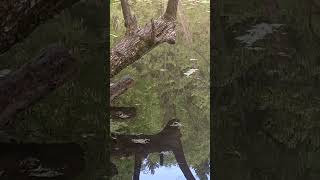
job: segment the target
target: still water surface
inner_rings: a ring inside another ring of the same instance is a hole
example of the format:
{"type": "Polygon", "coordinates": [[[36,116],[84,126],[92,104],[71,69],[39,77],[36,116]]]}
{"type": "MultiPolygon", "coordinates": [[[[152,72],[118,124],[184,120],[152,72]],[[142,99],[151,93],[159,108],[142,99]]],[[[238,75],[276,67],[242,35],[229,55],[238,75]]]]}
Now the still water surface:
{"type": "MultiPolygon", "coordinates": [[[[113,177],[114,180],[121,179],[146,179],[150,180],[163,179],[173,180],[178,179],[198,179],[205,180],[210,179],[209,152],[210,148],[209,89],[209,74],[210,70],[209,49],[209,15],[209,1],[189,0],[191,1],[180,1],[177,24],[177,43],[173,45],[162,44],[115,77],[112,81],[116,81],[126,75],[131,76],[137,83],[117,100],[114,106],[127,106],[136,108],[136,116],[121,122],[113,119],[111,123],[111,131],[116,134],[120,134],[117,139],[128,137],[143,140],[150,139],[150,142],[142,141],[147,145],[140,145],[143,149],[127,144],[122,146],[120,141],[112,149],[113,153],[112,160],[119,173],[113,177]],[[170,126],[171,119],[179,119],[179,127],[170,126]],[[122,153],[123,149],[130,149],[129,155],[122,153]]],[[[166,1],[134,1],[132,6],[141,26],[153,18],[161,17],[166,7],[166,1]]],[[[124,32],[120,2],[114,0],[111,7],[111,41],[114,45],[124,32]]]]}

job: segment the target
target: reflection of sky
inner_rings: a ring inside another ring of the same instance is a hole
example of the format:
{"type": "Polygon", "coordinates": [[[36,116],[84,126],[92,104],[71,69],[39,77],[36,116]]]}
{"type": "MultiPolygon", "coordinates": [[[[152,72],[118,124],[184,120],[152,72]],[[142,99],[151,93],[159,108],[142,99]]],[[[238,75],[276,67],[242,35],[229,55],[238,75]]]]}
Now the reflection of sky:
{"type": "MultiPolygon", "coordinates": [[[[140,173],[140,180],[184,180],[186,179],[183,174],[180,168],[176,165],[172,165],[171,167],[167,167],[163,166],[160,167],[155,169],[155,172],[153,176],[150,171],[146,172],[142,171],[140,173]]],[[[199,179],[196,175],[194,170],[191,168],[190,168],[192,173],[197,180],[199,180],[199,179]]],[[[208,180],[210,180],[210,176],[208,175],[207,174],[208,180]]]]}

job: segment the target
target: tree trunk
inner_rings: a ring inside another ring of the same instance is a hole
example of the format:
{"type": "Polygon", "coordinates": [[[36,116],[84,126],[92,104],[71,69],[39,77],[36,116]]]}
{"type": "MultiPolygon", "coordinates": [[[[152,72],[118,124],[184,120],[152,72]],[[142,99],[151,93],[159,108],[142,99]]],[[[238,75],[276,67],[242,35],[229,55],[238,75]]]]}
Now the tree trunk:
{"type": "Polygon", "coordinates": [[[59,13],[66,8],[70,7],[80,0],[1,0],[0,3],[0,55],[6,51],[18,42],[22,40],[32,32],[36,27],[48,19],[59,13]]]}
{"type": "Polygon", "coordinates": [[[39,56],[33,61],[24,65],[19,69],[0,80],[0,129],[14,122],[14,116],[19,112],[29,107],[41,98],[47,95],[55,89],[65,83],[77,71],[75,58],[72,58],[67,49],[52,44],[47,50],[41,52],[39,56]]]}
{"type": "Polygon", "coordinates": [[[110,76],[111,78],[122,70],[126,67],[142,57],[145,54],[150,51],[154,48],[161,43],[166,42],[170,44],[175,44],[176,34],[175,28],[176,24],[175,21],[177,12],[178,0],[169,0],[165,14],[157,20],[153,20],[144,27],[140,29],[137,25],[135,17],[131,15],[130,9],[128,4],[126,0],[122,0],[121,3],[125,21],[125,26],[127,30],[126,36],[111,50],[110,69],[110,76]]]}

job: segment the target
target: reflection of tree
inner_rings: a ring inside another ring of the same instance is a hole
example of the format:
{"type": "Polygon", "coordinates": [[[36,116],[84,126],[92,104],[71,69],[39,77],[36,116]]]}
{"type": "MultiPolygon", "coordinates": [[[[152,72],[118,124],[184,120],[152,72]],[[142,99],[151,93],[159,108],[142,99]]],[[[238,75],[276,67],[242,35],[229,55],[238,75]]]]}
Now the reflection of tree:
{"type": "MultiPolygon", "coordinates": [[[[116,78],[118,79],[124,75],[129,74],[136,80],[135,87],[131,89],[117,100],[118,105],[132,106],[137,104],[137,115],[133,121],[121,126],[126,126],[126,131],[137,133],[143,132],[152,134],[160,129],[168,120],[178,117],[183,120],[182,138],[184,151],[189,165],[193,166],[198,164],[203,160],[209,158],[209,80],[209,68],[205,58],[209,56],[209,43],[208,39],[209,29],[209,13],[205,11],[209,9],[209,4],[205,4],[199,3],[196,10],[187,9],[192,6],[188,1],[179,1],[183,4],[179,8],[187,8],[185,16],[191,21],[189,29],[195,41],[188,43],[181,34],[185,33],[181,26],[177,26],[177,43],[173,46],[164,44],[154,49],[143,57],[140,61],[136,61],[132,66],[122,71],[116,78]],[[191,76],[187,78],[183,73],[191,68],[198,68],[199,70],[191,76]],[[190,98],[195,106],[188,102],[190,98]],[[193,117],[189,116],[190,111],[193,117]],[[191,61],[194,58],[198,60],[191,61]],[[185,2],[187,6],[183,6],[185,2]],[[196,143],[193,139],[197,139],[196,143]]],[[[139,21],[149,22],[148,16],[154,15],[154,9],[164,5],[160,2],[155,0],[150,4],[146,4],[138,1],[132,5],[133,9],[139,9],[139,21]]],[[[121,174],[125,174],[128,168],[134,165],[130,162],[122,160],[117,160],[119,171],[123,171],[121,174]]],[[[112,6],[114,10],[111,12],[113,16],[122,16],[121,8],[116,6],[112,6]]],[[[170,156],[165,160],[164,165],[170,165],[175,164],[175,158],[170,156]]],[[[111,29],[111,33],[118,34],[125,31],[125,28],[119,30],[111,29]]],[[[121,127],[120,123],[113,121],[115,127],[121,127]]],[[[113,42],[117,42],[120,38],[112,38],[113,42]]],[[[120,175],[114,178],[125,179],[120,175]]]]}
{"type": "MultiPolygon", "coordinates": [[[[239,15],[236,11],[232,12],[232,8],[228,10],[229,15],[222,20],[227,24],[225,32],[230,39],[224,39],[228,55],[217,54],[215,66],[214,89],[214,135],[214,163],[216,179],[269,179],[291,179],[296,180],[317,178],[319,152],[316,150],[319,146],[318,119],[320,112],[319,95],[319,57],[318,46],[313,39],[308,25],[308,21],[306,16],[307,6],[300,1],[293,1],[302,8],[295,8],[281,4],[283,9],[289,9],[296,12],[295,16],[285,14],[285,18],[273,17],[272,23],[282,23],[282,27],[253,44],[256,50],[250,49],[233,39],[240,35],[253,26],[263,22],[267,25],[271,20],[269,16],[261,17],[253,12],[246,17],[239,15]],[[291,21],[293,19],[298,21],[291,21]]],[[[242,4],[239,8],[247,9],[257,3],[242,4]]],[[[216,48],[223,43],[219,41],[216,48]]],[[[217,7],[224,7],[223,3],[217,7]]],[[[220,15],[216,14],[221,21],[220,15]]],[[[269,3],[274,1],[264,1],[269,3]]]]}
{"type": "Polygon", "coordinates": [[[1,148],[0,151],[0,179],[21,180],[29,180],[49,178],[53,178],[59,180],[71,179],[77,176],[83,171],[84,167],[84,154],[82,149],[79,145],[71,143],[67,144],[68,143],[62,144],[57,143],[49,144],[43,144],[27,143],[23,144],[9,143],[0,143],[1,148]]]}
{"type": "Polygon", "coordinates": [[[203,161],[202,163],[197,166],[195,166],[193,167],[197,176],[198,176],[200,180],[206,180],[209,178],[206,176],[210,174],[210,169],[209,162],[207,161],[203,161]]]}
{"type": "MultiPolygon", "coordinates": [[[[174,119],[169,121],[163,130],[157,134],[153,135],[114,135],[114,139],[112,143],[112,148],[111,155],[114,157],[125,157],[134,155],[135,157],[134,179],[139,179],[141,165],[142,161],[148,154],[156,152],[171,151],[174,153],[175,157],[180,168],[187,179],[191,180],[195,179],[192,174],[185,159],[185,158],[180,138],[181,138],[181,134],[179,128],[179,120],[174,119]]],[[[151,163],[151,170],[156,165],[151,163]]]]}

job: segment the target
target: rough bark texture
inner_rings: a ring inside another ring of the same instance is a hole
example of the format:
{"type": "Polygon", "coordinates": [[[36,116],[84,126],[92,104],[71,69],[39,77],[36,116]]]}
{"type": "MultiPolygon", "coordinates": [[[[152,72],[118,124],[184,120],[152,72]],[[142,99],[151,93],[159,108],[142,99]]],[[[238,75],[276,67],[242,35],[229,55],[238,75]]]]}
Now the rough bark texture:
{"type": "Polygon", "coordinates": [[[127,29],[127,35],[111,50],[110,69],[111,69],[110,74],[111,78],[118,73],[123,69],[134,62],[139,59],[145,54],[154,48],[161,43],[166,42],[170,44],[174,44],[176,37],[175,24],[178,2],[178,0],[169,0],[166,12],[163,16],[156,20],[151,20],[144,28],[140,28],[135,25],[135,21],[130,12],[129,8],[126,3],[122,3],[122,7],[126,7],[123,10],[124,17],[127,29]],[[132,27],[137,27],[135,29],[132,27]]]}
{"type": "MultiPolygon", "coordinates": [[[[170,151],[174,153],[176,159],[179,166],[187,180],[193,180],[195,179],[191,172],[184,155],[183,149],[180,138],[181,138],[181,133],[178,125],[180,121],[175,119],[169,121],[163,130],[157,134],[153,135],[143,135],[145,134],[137,135],[115,135],[111,144],[112,149],[111,150],[111,155],[114,157],[126,157],[134,155],[136,157],[135,168],[140,168],[139,161],[141,165],[143,159],[150,153],[170,151]],[[146,140],[146,143],[141,143],[133,142],[136,140],[146,140]]],[[[137,176],[139,170],[134,170],[137,174],[134,176],[137,180],[138,174],[137,176]]]]}
{"type": "Polygon", "coordinates": [[[77,71],[75,59],[71,57],[67,49],[55,45],[53,45],[41,52],[39,56],[35,58],[35,60],[22,66],[21,68],[1,79],[0,80],[0,129],[12,123],[15,115],[20,111],[25,109],[32,105],[35,102],[63,84],[77,71]]]}
{"type": "Polygon", "coordinates": [[[84,153],[80,145],[71,143],[42,144],[38,144],[30,143],[26,144],[6,143],[0,143],[0,179],[7,180],[36,180],[47,179],[64,180],[73,179],[79,174],[83,171],[85,165],[84,158],[84,153]]]}
{"type": "Polygon", "coordinates": [[[126,90],[134,85],[134,81],[131,77],[127,76],[124,77],[118,82],[110,85],[110,102],[111,102],[117,97],[124,93],[126,90]]]}
{"type": "Polygon", "coordinates": [[[1,0],[0,3],[0,54],[5,52],[11,47],[18,42],[22,40],[32,32],[37,26],[61,11],[66,8],[71,6],[80,0],[1,0]]]}

